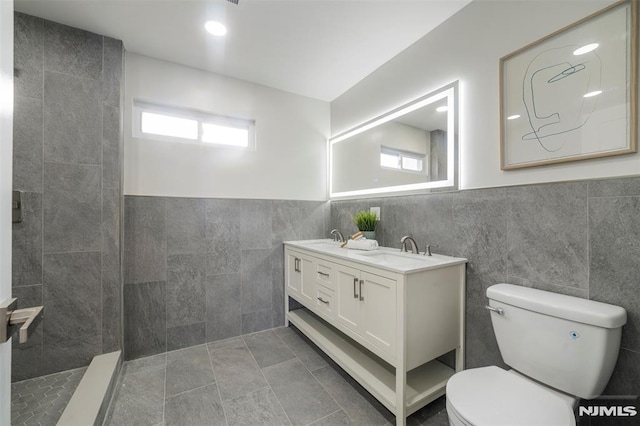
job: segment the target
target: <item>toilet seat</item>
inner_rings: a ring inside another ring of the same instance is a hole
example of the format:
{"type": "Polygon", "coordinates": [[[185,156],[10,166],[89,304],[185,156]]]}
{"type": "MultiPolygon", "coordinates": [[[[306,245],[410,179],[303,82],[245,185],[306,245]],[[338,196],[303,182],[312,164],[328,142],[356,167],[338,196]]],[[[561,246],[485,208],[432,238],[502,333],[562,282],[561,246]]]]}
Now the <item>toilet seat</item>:
{"type": "Polygon", "coordinates": [[[457,420],[454,424],[485,426],[515,425],[522,426],[549,426],[553,425],[564,426],[575,426],[575,419],[572,406],[563,398],[528,379],[495,366],[490,366],[462,371],[451,377],[446,387],[447,406],[449,415],[457,420]]]}

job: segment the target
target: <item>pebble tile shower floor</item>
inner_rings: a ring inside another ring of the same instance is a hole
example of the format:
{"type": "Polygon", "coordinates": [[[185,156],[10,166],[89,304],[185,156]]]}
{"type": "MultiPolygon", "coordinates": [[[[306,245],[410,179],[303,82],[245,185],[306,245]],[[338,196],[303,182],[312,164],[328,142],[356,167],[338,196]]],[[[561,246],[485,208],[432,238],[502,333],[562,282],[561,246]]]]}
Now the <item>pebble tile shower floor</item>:
{"type": "MultiPolygon", "coordinates": [[[[106,423],[108,425],[243,425],[395,425],[395,417],[294,328],[283,327],[126,362],[106,423]]],[[[444,396],[411,416],[407,425],[448,425],[444,396]]]]}
{"type": "Polygon", "coordinates": [[[11,425],[16,426],[41,425],[55,425],[61,415],[84,374],[86,367],[61,372],[13,383],[11,387],[11,425]]]}

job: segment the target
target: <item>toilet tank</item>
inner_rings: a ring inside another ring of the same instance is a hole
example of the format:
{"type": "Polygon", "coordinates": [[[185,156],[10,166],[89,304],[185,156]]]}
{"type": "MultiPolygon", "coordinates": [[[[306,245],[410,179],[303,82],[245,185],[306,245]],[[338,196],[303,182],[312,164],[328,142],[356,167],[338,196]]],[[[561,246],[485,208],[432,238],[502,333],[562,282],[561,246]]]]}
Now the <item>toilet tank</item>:
{"type": "Polygon", "coordinates": [[[502,315],[492,310],[491,318],[500,351],[505,363],[514,369],[536,380],[566,393],[588,399],[600,396],[610,378],[616,363],[620,345],[622,327],[626,322],[626,311],[621,307],[584,299],[508,284],[497,284],[486,289],[490,307],[502,309],[502,315]]]}

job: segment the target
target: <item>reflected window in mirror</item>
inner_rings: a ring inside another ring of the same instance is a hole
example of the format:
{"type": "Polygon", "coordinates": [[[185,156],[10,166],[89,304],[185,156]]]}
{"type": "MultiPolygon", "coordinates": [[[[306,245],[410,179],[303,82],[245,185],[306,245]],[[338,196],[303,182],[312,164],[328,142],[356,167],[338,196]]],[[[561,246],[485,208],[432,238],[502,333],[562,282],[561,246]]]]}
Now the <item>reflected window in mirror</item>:
{"type": "Polygon", "coordinates": [[[456,190],[458,182],[457,147],[457,109],[458,83],[454,82],[330,139],[330,198],[334,199],[386,195],[396,195],[436,191],[456,190]]]}
{"type": "Polygon", "coordinates": [[[398,149],[382,146],[380,152],[380,167],[408,172],[423,173],[425,169],[424,166],[426,163],[426,154],[398,150],[398,149]]]}

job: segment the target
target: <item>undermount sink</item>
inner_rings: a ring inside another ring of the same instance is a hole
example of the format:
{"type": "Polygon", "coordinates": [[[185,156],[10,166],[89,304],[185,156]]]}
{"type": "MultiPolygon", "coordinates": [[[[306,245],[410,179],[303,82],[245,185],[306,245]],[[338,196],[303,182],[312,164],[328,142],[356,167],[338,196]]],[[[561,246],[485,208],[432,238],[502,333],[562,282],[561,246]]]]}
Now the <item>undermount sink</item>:
{"type": "Polygon", "coordinates": [[[400,263],[405,264],[418,262],[439,263],[439,261],[431,256],[426,256],[409,253],[403,253],[401,252],[395,253],[376,251],[372,251],[370,252],[362,253],[358,255],[369,257],[374,261],[392,264],[396,264],[400,263]]]}
{"type": "Polygon", "coordinates": [[[307,244],[308,244],[315,247],[328,248],[339,248],[342,243],[343,242],[329,240],[323,239],[325,240],[316,240],[308,241],[307,244]]]}

